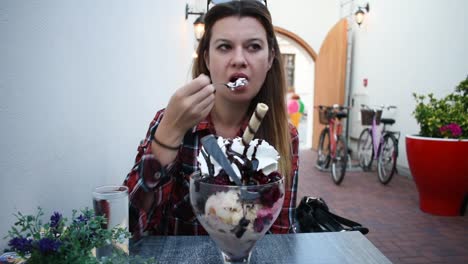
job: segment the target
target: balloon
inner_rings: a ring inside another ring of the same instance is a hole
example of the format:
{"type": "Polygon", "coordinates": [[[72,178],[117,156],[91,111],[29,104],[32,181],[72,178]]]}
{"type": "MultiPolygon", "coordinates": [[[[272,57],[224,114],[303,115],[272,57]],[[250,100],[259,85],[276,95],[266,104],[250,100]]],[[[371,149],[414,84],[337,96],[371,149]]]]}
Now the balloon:
{"type": "Polygon", "coordinates": [[[302,113],[303,115],[304,111],[304,103],[300,100],[298,100],[299,106],[298,112],[302,113]]]}
{"type": "Polygon", "coordinates": [[[298,104],[297,100],[291,100],[288,104],[288,112],[289,114],[298,112],[299,108],[299,104],[298,104]]]}
{"type": "Polygon", "coordinates": [[[302,114],[303,113],[298,112],[290,114],[290,119],[292,124],[297,128],[298,128],[302,114]]]}

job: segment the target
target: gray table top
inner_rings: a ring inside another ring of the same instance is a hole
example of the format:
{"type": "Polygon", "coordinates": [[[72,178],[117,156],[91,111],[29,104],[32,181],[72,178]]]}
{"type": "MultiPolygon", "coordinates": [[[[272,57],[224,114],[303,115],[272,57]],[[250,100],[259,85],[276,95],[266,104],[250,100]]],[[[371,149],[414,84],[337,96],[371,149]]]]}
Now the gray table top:
{"type": "MultiPolygon", "coordinates": [[[[311,263],[315,264],[320,263],[361,263],[391,263],[367,238],[358,232],[332,232],[328,233],[311,233],[276,235],[267,235],[256,244],[251,259],[251,263],[311,263]]],[[[131,254],[137,254],[144,257],[154,257],[158,263],[182,263],[199,264],[223,263],[220,252],[213,241],[207,236],[153,236],[145,237],[136,243],[132,243],[130,248],[131,254]]]]}

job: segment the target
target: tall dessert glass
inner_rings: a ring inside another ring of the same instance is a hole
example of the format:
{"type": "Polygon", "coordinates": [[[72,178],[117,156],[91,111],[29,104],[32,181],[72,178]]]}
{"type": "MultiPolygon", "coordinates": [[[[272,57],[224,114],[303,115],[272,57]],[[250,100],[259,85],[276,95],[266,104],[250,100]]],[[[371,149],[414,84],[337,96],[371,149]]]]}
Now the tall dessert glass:
{"type": "Polygon", "coordinates": [[[264,236],[278,216],[281,210],[284,199],[284,184],[282,178],[270,183],[258,185],[242,186],[223,185],[214,183],[211,176],[197,172],[191,175],[190,184],[190,198],[192,207],[197,218],[221,251],[224,263],[249,263],[251,254],[256,242],[264,236]],[[258,194],[255,199],[246,198],[246,191],[252,194],[258,194]]]}

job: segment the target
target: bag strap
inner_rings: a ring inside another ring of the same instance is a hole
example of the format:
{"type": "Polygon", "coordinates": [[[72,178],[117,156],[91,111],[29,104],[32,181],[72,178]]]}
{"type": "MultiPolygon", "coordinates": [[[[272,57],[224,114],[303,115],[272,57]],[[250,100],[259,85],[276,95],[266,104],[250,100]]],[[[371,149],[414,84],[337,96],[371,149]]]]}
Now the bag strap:
{"type": "Polygon", "coordinates": [[[341,224],[336,220],[326,211],[322,209],[318,208],[316,208],[316,209],[313,214],[313,215],[315,219],[322,229],[323,231],[327,232],[338,232],[345,231],[345,230],[341,224]]]}
{"type": "Polygon", "coordinates": [[[359,231],[364,235],[369,232],[368,228],[364,227],[359,223],[353,221],[343,217],[339,216],[321,208],[316,208],[316,213],[315,217],[318,219],[319,223],[323,225],[326,229],[334,231],[359,231]],[[342,225],[350,227],[345,229],[342,225]]]}

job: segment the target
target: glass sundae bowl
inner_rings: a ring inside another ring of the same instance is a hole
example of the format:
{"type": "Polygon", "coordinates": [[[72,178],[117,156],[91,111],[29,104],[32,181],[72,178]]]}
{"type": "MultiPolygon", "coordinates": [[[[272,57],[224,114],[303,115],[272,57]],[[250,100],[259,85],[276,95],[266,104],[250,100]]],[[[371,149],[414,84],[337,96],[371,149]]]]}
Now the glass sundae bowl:
{"type": "Polygon", "coordinates": [[[262,238],[277,218],[281,210],[284,199],[284,187],[283,178],[278,175],[272,180],[267,183],[251,183],[251,185],[227,185],[223,181],[221,177],[214,177],[198,172],[191,175],[190,182],[190,198],[192,207],[197,218],[221,251],[225,263],[249,263],[251,254],[256,242],[262,238]]]}

